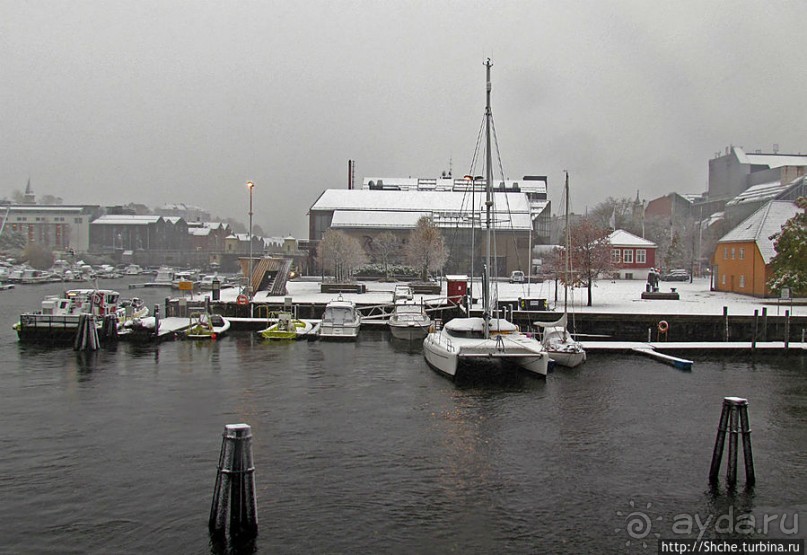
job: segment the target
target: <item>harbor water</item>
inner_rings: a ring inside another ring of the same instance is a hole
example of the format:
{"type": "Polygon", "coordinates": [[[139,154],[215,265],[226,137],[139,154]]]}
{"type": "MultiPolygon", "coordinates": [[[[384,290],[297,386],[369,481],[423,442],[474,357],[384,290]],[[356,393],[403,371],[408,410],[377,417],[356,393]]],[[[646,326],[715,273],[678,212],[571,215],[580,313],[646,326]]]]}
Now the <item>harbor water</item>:
{"type": "MultiPolygon", "coordinates": [[[[182,341],[143,345],[122,343],[91,354],[19,344],[11,327],[21,311],[37,308],[43,295],[62,290],[62,283],[0,292],[0,553],[588,553],[656,553],[657,537],[683,539],[701,537],[807,537],[807,364],[803,356],[698,359],[689,373],[638,356],[595,355],[575,370],[557,368],[545,379],[507,373],[484,383],[453,383],[427,367],[418,344],[399,343],[382,330],[363,331],[357,343],[265,342],[244,331],[207,343],[182,341]],[[260,534],[253,543],[236,547],[211,543],[207,525],[224,425],[243,422],[252,426],[260,534]],[[724,396],[748,398],[757,484],[746,491],[741,469],[737,491],[726,490],[723,468],[719,488],[711,490],[707,478],[724,396]]],[[[168,290],[128,290],[122,281],[102,285],[160,304],[168,290]]]]}

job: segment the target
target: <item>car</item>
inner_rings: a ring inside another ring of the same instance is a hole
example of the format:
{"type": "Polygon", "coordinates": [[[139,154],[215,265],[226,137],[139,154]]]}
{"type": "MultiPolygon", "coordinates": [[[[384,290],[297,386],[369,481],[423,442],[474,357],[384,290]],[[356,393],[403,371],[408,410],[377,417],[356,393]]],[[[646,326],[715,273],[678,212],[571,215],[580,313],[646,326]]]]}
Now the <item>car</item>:
{"type": "Polygon", "coordinates": [[[690,281],[690,275],[688,271],[684,269],[674,269],[667,273],[662,275],[660,280],[667,281],[690,281]]]}
{"type": "Polygon", "coordinates": [[[510,283],[525,283],[525,277],[524,272],[519,270],[514,270],[516,271],[512,271],[509,280],[510,283]]]}

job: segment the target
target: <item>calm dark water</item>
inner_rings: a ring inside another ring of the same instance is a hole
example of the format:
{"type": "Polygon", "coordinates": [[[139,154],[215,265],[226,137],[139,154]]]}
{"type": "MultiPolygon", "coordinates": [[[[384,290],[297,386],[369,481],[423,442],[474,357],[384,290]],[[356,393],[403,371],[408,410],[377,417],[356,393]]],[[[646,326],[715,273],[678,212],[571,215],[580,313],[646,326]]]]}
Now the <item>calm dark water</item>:
{"type": "MultiPolygon", "coordinates": [[[[785,515],[784,533],[772,524],[769,536],[807,537],[807,366],[803,357],[699,360],[690,374],[641,358],[595,355],[579,370],[556,370],[545,380],[519,375],[485,384],[454,384],[427,368],[419,348],[392,342],[384,331],[363,333],[358,343],[264,343],[239,332],[212,344],[178,342],[144,346],[126,344],[92,354],[19,345],[11,327],[21,309],[35,307],[44,294],[62,289],[57,285],[0,292],[0,553],[211,553],[207,524],[224,424],[246,422],[253,428],[260,534],[250,551],[258,553],[656,553],[656,537],[697,537],[672,534],[672,526],[695,518],[785,515]],[[739,492],[709,491],[707,477],[723,396],[748,397],[758,483],[753,493],[744,491],[741,465],[739,492]],[[651,529],[628,532],[638,513],[645,514],[651,529]]],[[[152,306],[167,292],[137,290],[152,306]]],[[[721,535],[708,528],[705,537],[721,535]]]]}

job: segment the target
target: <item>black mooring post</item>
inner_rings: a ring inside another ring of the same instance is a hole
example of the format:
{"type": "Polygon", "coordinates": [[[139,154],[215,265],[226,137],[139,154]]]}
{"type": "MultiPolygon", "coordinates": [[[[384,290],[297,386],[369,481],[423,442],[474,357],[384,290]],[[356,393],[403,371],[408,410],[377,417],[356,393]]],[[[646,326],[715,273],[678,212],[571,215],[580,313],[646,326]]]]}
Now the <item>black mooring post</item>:
{"type": "Polygon", "coordinates": [[[790,310],[785,310],[785,322],[784,341],[784,345],[785,351],[789,349],[790,322],[790,310]]]}
{"type": "Polygon", "coordinates": [[[732,404],[730,408],[728,436],[729,443],[728,447],[727,476],[727,484],[731,487],[736,486],[737,476],[738,422],[738,413],[736,404],[732,404]]]}
{"type": "Polygon", "coordinates": [[[755,351],[756,347],[758,328],[758,321],[759,311],[755,308],[754,313],[753,329],[752,336],[752,352],[755,351]]]}
{"type": "Polygon", "coordinates": [[[767,307],[763,307],[762,310],[762,341],[767,341],[767,307]]]}
{"type": "Polygon", "coordinates": [[[209,527],[211,534],[222,537],[228,530],[231,537],[247,538],[257,536],[257,509],[251,440],[252,438],[250,425],[242,424],[225,425],[213,500],[209,520],[209,527]]]}
{"type": "Polygon", "coordinates": [[[160,318],[160,305],[155,303],[154,308],[154,315],[155,321],[154,332],[154,340],[157,341],[159,340],[160,318]]]}
{"type": "Polygon", "coordinates": [[[725,339],[724,339],[727,343],[729,340],[729,326],[728,307],[724,305],[723,310],[724,326],[725,328],[724,333],[725,339]]]}
{"type": "Polygon", "coordinates": [[[729,405],[724,401],[718,427],[711,465],[709,478],[711,483],[716,483],[718,480],[719,471],[724,447],[730,409],[729,405]]]}
{"type": "Polygon", "coordinates": [[[736,486],[737,476],[737,460],[739,441],[737,436],[741,434],[743,439],[744,462],[746,473],[746,486],[752,486],[755,482],[755,475],[750,437],[751,433],[747,409],[748,403],[747,399],[735,397],[724,398],[710,470],[710,481],[714,486],[718,481],[718,476],[727,432],[729,436],[729,444],[727,462],[727,484],[731,487],[736,486]]]}
{"type": "Polygon", "coordinates": [[[751,433],[748,412],[747,400],[739,407],[740,429],[743,441],[744,461],[746,476],[746,486],[753,486],[755,482],[755,473],[751,442],[751,433]]]}

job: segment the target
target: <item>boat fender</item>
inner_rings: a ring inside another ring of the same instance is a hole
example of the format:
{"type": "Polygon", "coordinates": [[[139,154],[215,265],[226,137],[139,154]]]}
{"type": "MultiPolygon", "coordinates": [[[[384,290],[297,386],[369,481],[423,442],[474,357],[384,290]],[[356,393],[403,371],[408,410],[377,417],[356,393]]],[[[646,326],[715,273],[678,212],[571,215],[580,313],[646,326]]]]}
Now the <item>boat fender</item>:
{"type": "Polygon", "coordinates": [[[662,320],[658,322],[657,328],[660,333],[667,333],[669,329],[669,325],[667,321],[663,320],[662,320]]]}

